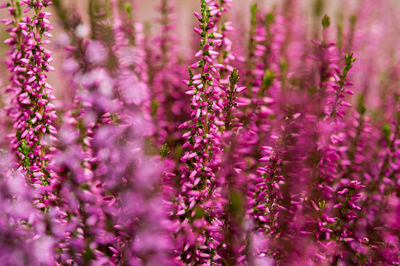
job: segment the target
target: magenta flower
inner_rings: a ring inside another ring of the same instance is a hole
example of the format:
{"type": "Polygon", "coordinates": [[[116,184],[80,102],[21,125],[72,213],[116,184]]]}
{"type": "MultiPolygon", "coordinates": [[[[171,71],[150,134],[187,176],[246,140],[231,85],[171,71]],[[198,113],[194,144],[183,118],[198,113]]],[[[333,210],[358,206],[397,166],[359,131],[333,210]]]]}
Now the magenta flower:
{"type": "Polygon", "coordinates": [[[7,25],[10,38],[5,41],[10,47],[8,67],[11,73],[11,83],[7,90],[14,94],[9,111],[14,123],[15,136],[11,141],[12,147],[15,151],[17,156],[17,167],[27,174],[27,178],[34,187],[41,189],[46,196],[37,202],[37,207],[42,208],[49,205],[49,201],[54,200],[54,196],[46,186],[56,184],[56,175],[49,167],[53,145],[56,140],[57,131],[53,124],[53,120],[57,118],[54,104],[49,101],[56,99],[53,95],[53,88],[47,82],[47,73],[54,69],[49,64],[52,60],[50,51],[44,47],[50,42],[47,38],[52,38],[49,32],[52,28],[49,21],[51,14],[43,10],[52,2],[45,0],[43,1],[23,1],[17,2],[11,1],[6,4],[8,11],[13,19],[2,21],[7,25]],[[21,8],[26,13],[31,9],[35,10],[35,15],[22,15],[21,8]]]}

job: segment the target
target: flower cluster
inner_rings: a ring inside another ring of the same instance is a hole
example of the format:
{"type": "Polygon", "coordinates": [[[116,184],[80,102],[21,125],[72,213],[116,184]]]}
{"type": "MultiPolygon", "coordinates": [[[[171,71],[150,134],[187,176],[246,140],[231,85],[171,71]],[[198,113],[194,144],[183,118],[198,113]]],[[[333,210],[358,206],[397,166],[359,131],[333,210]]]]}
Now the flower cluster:
{"type": "Polygon", "coordinates": [[[176,215],[180,221],[183,233],[183,238],[182,242],[183,250],[181,257],[184,262],[203,263],[212,260],[220,261],[220,255],[216,252],[222,244],[222,234],[219,228],[222,223],[221,216],[224,206],[224,200],[221,196],[221,191],[216,185],[216,172],[219,168],[221,157],[221,136],[219,128],[225,125],[223,121],[218,120],[218,113],[224,107],[220,105],[219,96],[221,91],[219,65],[214,64],[219,53],[215,50],[222,45],[222,35],[216,31],[221,13],[217,1],[203,1],[201,3],[201,13],[194,13],[200,23],[199,27],[195,27],[194,31],[201,37],[200,45],[201,49],[194,56],[200,59],[189,67],[190,79],[187,83],[189,87],[187,94],[192,95],[191,105],[192,107],[191,120],[182,124],[189,130],[182,136],[187,142],[181,147],[189,150],[181,157],[185,164],[182,169],[180,194],[177,199],[177,206],[176,215]],[[201,69],[199,74],[193,73],[192,69],[201,69]]]}
{"type": "Polygon", "coordinates": [[[362,0],[355,5],[339,2],[336,11],[324,1],[275,1],[275,5],[251,4],[246,12],[233,0],[192,0],[200,6],[193,16],[196,26],[181,22],[185,16],[174,0],[158,0],[156,23],[141,22],[140,1],[120,0],[101,1],[23,0],[8,0],[0,4],[5,16],[0,20],[5,26],[4,54],[9,80],[0,96],[0,255],[1,265],[167,265],[400,265],[400,78],[398,38],[395,22],[400,22],[398,6],[392,1],[362,0]],[[177,35],[185,29],[194,31],[190,48],[181,46],[190,36],[177,35]],[[51,29],[57,27],[55,43],[50,47],[51,29]],[[337,14],[332,20],[325,12],[337,14]],[[87,4],[87,9],[79,8],[82,3],[87,4]]]}
{"type": "MultiPolygon", "coordinates": [[[[51,52],[44,47],[50,42],[45,38],[52,38],[49,32],[52,28],[49,21],[50,13],[43,11],[52,1],[45,1],[12,1],[5,4],[12,19],[3,19],[3,23],[9,26],[8,30],[10,38],[4,41],[10,46],[10,59],[8,66],[11,73],[11,83],[7,90],[14,94],[8,113],[13,119],[15,134],[11,140],[11,144],[16,153],[18,167],[27,174],[27,179],[36,187],[42,190],[47,186],[55,183],[55,175],[49,167],[50,153],[55,150],[52,143],[56,141],[57,130],[53,125],[53,120],[57,118],[54,104],[49,101],[55,99],[52,86],[47,83],[47,73],[54,69],[49,65],[52,60],[51,52]],[[26,15],[31,9],[35,10],[33,15],[26,15]]],[[[47,207],[49,198],[44,198],[37,204],[39,208],[47,207]]]]}

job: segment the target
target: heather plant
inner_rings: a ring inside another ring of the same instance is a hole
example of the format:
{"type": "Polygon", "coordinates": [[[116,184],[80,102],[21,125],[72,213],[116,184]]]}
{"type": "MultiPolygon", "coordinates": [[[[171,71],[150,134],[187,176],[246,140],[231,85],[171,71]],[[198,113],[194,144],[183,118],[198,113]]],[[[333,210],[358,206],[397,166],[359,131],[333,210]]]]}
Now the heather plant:
{"type": "Polygon", "coordinates": [[[182,14],[179,0],[161,0],[154,2],[155,18],[143,20],[142,1],[112,0],[65,1],[57,0],[8,0],[1,3],[2,13],[4,52],[6,77],[1,77],[0,114],[0,265],[398,265],[400,261],[400,120],[398,6],[390,1],[365,0],[353,3],[338,0],[336,8],[326,1],[271,1],[271,6],[258,1],[245,2],[245,10],[238,0],[196,0],[195,14],[182,14]],[[182,22],[187,15],[196,23],[182,22]],[[184,28],[193,34],[182,35],[184,28]],[[182,47],[188,39],[191,47],[182,47]]]}
{"type": "MultiPolygon", "coordinates": [[[[42,9],[52,3],[48,1],[38,1],[34,3],[30,1],[12,1],[5,4],[10,14],[11,19],[4,19],[3,23],[9,26],[8,30],[10,37],[5,42],[10,46],[8,67],[11,73],[11,83],[7,90],[15,95],[9,107],[8,113],[13,119],[13,124],[15,135],[11,141],[12,148],[15,150],[18,168],[26,172],[26,177],[32,185],[43,191],[44,194],[52,194],[51,190],[44,187],[55,183],[56,174],[49,169],[50,153],[53,148],[50,143],[55,141],[56,129],[53,125],[53,121],[56,117],[54,104],[49,101],[55,99],[52,93],[53,89],[47,82],[47,73],[54,68],[49,65],[52,60],[50,51],[46,49],[44,45],[50,42],[45,39],[51,37],[50,31],[51,27],[49,21],[50,14],[42,9]],[[35,14],[25,16],[32,8],[35,14]]],[[[45,195],[38,202],[38,207],[42,208],[46,206],[50,195],[45,195]]]]}

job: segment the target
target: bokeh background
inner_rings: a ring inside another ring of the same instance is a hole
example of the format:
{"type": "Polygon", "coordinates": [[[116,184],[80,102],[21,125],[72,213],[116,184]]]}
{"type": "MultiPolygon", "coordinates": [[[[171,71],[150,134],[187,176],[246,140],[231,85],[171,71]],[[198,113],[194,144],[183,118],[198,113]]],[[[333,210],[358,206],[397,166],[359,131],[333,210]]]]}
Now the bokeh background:
{"type": "MultiPolygon", "coordinates": [[[[241,35],[243,43],[246,42],[250,13],[250,7],[252,3],[256,3],[262,8],[270,9],[275,8],[283,8],[288,2],[295,2],[301,10],[296,10],[297,13],[301,13],[309,25],[308,29],[311,36],[314,33],[319,33],[320,20],[324,14],[328,14],[331,18],[333,28],[341,20],[345,25],[349,17],[363,11],[359,7],[367,0],[249,0],[232,0],[232,8],[229,13],[229,20],[233,21],[236,30],[246,32],[241,35]],[[315,13],[319,8],[318,14],[316,17],[315,13]]],[[[375,4],[377,7],[374,17],[369,18],[368,25],[362,25],[363,29],[358,32],[365,32],[368,37],[365,41],[371,40],[380,41],[387,43],[389,47],[384,51],[385,57],[390,56],[395,57],[397,52],[400,48],[396,43],[400,44],[400,0],[376,0],[375,4]],[[385,5],[380,8],[379,1],[384,1],[385,5]]],[[[175,28],[180,49],[179,52],[185,57],[191,56],[195,36],[192,29],[195,24],[193,13],[200,8],[200,0],[173,0],[176,4],[175,10],[176,16],[176,26],[175,28]]],[[[153,33],[159,30],[156,20],[159,15],[156,8],[160,5],[160,0],[130,0],[134,8],[134,12],[137,22],[143,23],[148,31],[153,33]]],[[[54,59],[53,66],[57,68],[62,66],[62,55],[63,49],[56,43],[61,40],[65,40],[65,35],[62,30],[57,24],[57,19],[54,15],[51,20],[55,28],[52,33],[54,37],[51,49],[54,53],[54,59]]],[[[79,10],[86,24],[90,24],[87,16],[88,12],[89,0],[63,0],[66,5],[79,10]]],[[[49,81],[59,83],[55,87],[55,92],[57,97],[63,97],[62,92],[63,88],[69,84],[63,83],[63,78],[55,75],[60,75],[61,71],[50,73],[49,81]]],[[[4,25],[0,23],[0,58],[4,59],[8,48],[3,42],[7,37],[4,25]]],[[[4,86],[7,82],[8,78],[8,74],[4,63],[0,63],[0,84],[4,86]]],[[[370,61],[371,58],[358,58],[358,64],[370,61]]],[[[4,18],[7,14],[6,10],[0,8],[0,18],[4,18]]],[[[379,57],[380,50],[374,50],[373,53],[379,57]]],[[[8,0],[0,0],[0,3],[4,3],[8,0]]],[[[111,1],[109,0],[97,0],[100,1],[111,1]]],[[[354,36],[361,37],[365,38],[365,36],[354,36]]]]}

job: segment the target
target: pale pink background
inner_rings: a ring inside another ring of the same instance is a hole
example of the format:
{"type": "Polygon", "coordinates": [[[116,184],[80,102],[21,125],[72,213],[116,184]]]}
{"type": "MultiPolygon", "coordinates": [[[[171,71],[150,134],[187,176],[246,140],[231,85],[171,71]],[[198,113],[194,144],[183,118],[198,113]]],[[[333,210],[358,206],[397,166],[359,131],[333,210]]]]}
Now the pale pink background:
{"type": "MultiPolygon", "coordinates": [[[[176,32],[178,37],[180,49],[179,52],[184,56],[190,56],[192,52],[190,46],[193,35],[192,27],[194,22],[193,12],[200,9],[200,0],[175,0],[176,6],[176,32]]],[[[233,0],[233,7],[229,14],[230,20],[234,21],[237,28],[247,29],[249,22],[250,5],[255,2],[259,4],[259,6],[269,8],[286,0],[233,0]]],[[[161,0],[131,0],[134,4],[135,8],[136,20],[150,25],[153,33],[158,31],[158,26],[154,21],[159,15],[155,8],[160,4],[161,0]]],[[[325,12],[331,16],[333,21],[339,10],[343,12],[348,12],[362,0],[324,0],[327,6],[325,12]]],[[[299,3],[303,10],[298,10],[303,14],[306,19],[311,19],[310,8],[316,0],[291,0],[299,3]]],[[[70,5],[76,3],[87,22],[87,12],[88,0],[63,0],[65,4],[70,5]]],[[[0,22],[0,59],[5,58],[5,54],[8,48],[3,42],[7,37],[4,26],[0,22]]],[[[53,16],[52,21],[55,28],[52,33],[54,37],[53,42],[62,36],[62,30],[57,25],[57,19],[53,16]]],[[[8,75],[4,64],[0,62],[0,83],[7,83],[8,75]]],[[[58,71],[50,74],[50,82],[55,83],[63,82],[63,77],[56,75],[61,75],[63,71],[58,71]]],[[[59,56],[57,51],[54,47],[50,47],[55,53],[55,60],[52,65],[59,69],[62,65],[62,57],[59,56]]],[[[1,8],[0,13],[0,19],[8,16],[7,11],[1,8]]],[[[379,1],[396,1],[400,4],[400,0],[376,0],[379,1]]],[[[5,3],[7,0],[0,0],[0,3],[5,3]]],[[[248,38],[244,34],[243,39],[248,38]]],[[[0,107],[1,105],[1,94],[0,96],[0,107]]]]}

